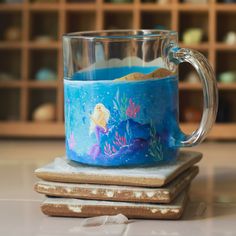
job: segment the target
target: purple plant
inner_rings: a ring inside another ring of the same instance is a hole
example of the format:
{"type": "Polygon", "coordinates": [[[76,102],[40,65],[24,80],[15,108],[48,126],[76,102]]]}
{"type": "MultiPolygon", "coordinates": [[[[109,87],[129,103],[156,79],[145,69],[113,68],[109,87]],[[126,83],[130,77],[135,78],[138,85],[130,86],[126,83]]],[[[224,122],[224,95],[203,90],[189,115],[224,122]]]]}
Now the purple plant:
{"type": "Polygon", "coordinates": [[[115,140],[113,142],[114,144],[120,147],[121,146],[123,146],[127,144],[127,141],[125,136],[120,136],[117,131],[115,134],[115,140]]]}
{"type": "Polygon", "coordinates": [[[138,112],[140,111],[140,107],[139,105],[135,105],[135,104],[130,97],[129,101],[129,105],[126,111],[126,115],[131,118],[135,118],[136,117],[138,112]]]}

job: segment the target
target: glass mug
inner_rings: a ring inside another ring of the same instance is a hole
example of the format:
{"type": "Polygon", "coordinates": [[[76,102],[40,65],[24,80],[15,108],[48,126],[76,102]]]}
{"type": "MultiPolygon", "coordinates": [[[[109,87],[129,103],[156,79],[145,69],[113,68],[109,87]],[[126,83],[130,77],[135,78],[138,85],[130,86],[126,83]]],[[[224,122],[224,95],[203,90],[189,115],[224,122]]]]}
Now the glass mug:
{"type": "Polygon", "coordinates": [[[178,47],[178,32],[161,30],[112,30],[110,31],[85,32],[71,33],[63,36],[64,76],[65,126],[66,134],[66,154],[68,159],[85,164],[103,166],[127,166],[156,165],[168,162],[175,161],[178,155],[179,148],[193,146],[200,143],[206,136],[214,122],[216,117],[218,98],[216,82],[213,71],[205,57],[197,51],[178,47]],[[182,62],[189,62],[196,70],[200,78],[203,88],[203,112],[199,128],[190,135],[184,134],[179,127],[178,76],[178,64],[182,62]]]}

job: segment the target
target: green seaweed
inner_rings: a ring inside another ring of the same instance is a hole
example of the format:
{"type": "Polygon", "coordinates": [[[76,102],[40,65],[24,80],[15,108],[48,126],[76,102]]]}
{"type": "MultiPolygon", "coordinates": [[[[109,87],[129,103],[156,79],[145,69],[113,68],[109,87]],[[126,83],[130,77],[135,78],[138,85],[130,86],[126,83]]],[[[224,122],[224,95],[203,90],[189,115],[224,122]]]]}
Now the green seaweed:
{"type": "Polygon", "coordinates": [[[117,111],[120,117],[120,119],[121,121],[127,119],[126,111],[128,104],[128,99],[124,94],[122,95],[121,96],[118,88],[115,99],[113,101],[113,105],[114,107],[117,111]]]}
{"type": "Polygon", "coordinates": [[[129,122],[127,122],[126,125],[126,131],[125,136],[128,143],[132,142],[131,141],[132,134],[132,130],[131,130],[129,122]]]}
{"type": "Polygon", "coordinates": [[[161,142],[160,137],[157,137],[157,134],[156,129],[152,121],[150,123],[150,136],[151,138],[148,151],[149,151],[150,156],[155,159],[159,161],[163,160],[163,151],[161,142]]]}

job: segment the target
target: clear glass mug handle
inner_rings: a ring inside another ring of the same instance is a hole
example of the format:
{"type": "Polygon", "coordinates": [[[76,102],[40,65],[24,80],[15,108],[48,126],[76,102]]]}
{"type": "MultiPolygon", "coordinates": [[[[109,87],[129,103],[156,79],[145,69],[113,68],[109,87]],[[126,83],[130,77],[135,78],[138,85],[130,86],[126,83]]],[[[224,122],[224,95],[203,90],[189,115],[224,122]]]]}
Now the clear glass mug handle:
{"type": "Polygon", "coordinates": [[[202,54],[197,51],[185,48],[171,47],[168,53],[168,58],[169,62],[171,62],[175,64],[179,64],[183,62],[187,62],[191,64],[195,69],[199,76],[203,87],[203,112],[201,120],[200,125],[191,135],[184,135],[184,137],[176,143],[176,146],[181,147],[186,147],[193,146],[202,142],[210,130],[215,121],[218,107],[218,93],[217,84],[213,70],[206,58],[202,54]]]}

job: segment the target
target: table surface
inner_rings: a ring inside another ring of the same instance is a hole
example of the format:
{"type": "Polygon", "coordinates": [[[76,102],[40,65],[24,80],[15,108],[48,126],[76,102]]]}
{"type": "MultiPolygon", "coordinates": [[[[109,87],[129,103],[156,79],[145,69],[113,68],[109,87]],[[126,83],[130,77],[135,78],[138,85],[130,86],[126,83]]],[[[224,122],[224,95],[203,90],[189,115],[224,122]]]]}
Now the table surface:
{"type": "Polygon", "coordinates": [[[236,235],[236,142],[227,143],[213,142],[204,143],[195,148],[191,148],[191,150],[201,151],[204,156],[200,164],[200,172],[196,179],[193,181],[190,192],[190,200],[183,216],[181,220],[175,221],[153,220],[130,220],[129,224],[115,225],[108,225],[96,227],[80,227],[82,219],[74,218],[49,217],[42,214],[40,210],[40,204],[45,197],[34,192],[33,188],[34,184],[37,180],[33,172],[37,168],[53,160],[55,157],[63,155],[64,151],[64,144],[62,140],[53,141],[51,140],[0,140],[0,184],[1,188],[0,195],[0,235],[4,235],[9,236],[14,235],[27,236],[35,235],[39,236],[68,235],[98,235],[105,236],[122,235],[127,236],[131,235],[140,236],[156,235],[165,236],[195,236],[202,235],[227,236],[236,235]]]}

